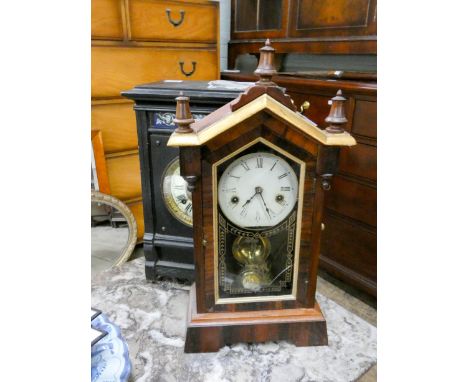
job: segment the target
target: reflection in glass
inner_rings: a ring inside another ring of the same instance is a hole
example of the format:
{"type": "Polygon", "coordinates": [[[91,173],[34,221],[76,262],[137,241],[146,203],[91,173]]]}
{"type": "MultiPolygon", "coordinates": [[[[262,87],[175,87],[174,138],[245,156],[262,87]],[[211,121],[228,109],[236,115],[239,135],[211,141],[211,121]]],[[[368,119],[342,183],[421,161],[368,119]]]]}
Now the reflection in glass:
{"type": "Polygon", "coordinates": [[[285,221],[274,228],[258,232],[241,229],[226,220],[222,214],[218,214],[218,246],[219,250],[218,255],[220,290],[220,298],[228,298],[248,296],[266,296],[287,295],[292,293],[293,281],[293,271],[296,224],[296,214],[294,210],[285,221]]]}
{"type": "Polygon", "coordinates": [[[297,226],[299,186],[300,182],[301,164],[261,142],[251,146],[241,153],[218,166],[216,170],[218,187],[217,192],[218,202],[217,219],[218,269],[218,297],[222,299],[252,297],[293,295],[294,281],[297,226]]]}
{"type": "Polygon", "coordinates": [[[112,206],[98,202],[91,202],[91,247],[92,255],[91,259],[92,271],[93,276],[115,265],[120,259],[127,248],[129,237],[129,229],[127,221],[120,211],[112,206]]]}

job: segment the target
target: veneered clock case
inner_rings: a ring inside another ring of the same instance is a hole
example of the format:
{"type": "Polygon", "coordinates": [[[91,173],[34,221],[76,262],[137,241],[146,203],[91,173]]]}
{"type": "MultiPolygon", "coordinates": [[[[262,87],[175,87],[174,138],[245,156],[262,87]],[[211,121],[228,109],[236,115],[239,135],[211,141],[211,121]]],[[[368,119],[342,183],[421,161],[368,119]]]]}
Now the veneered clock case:
{"type": "MultiPolygon", "coordinates": [[[[187,181],[193,204],[195,267],[195,284],[192,289],[185,351],[189,352],[214,351],[226,344],[237,342],[258,342],[270,340],[289,340],[298,346],[327,344],[326,324],[315,297],[324,191],[329,187],[331,177],[336,168],[340,145],[351,146],[356,142],[342,127],[345,120],[341,110],[332,131],[322,130],[316,124],[299,114],[291,100],[270,80],[275,71],[272,62],[274,50],[268,42],[261,52],[259,68],[260,81],[236,99],[196,123],[191,122],[188,96],[177,97],[179,126],[167,144],[180,147],[180,173],[187,181]]],[[[343,100],[334,99],[333,105],[343,100]]]]}

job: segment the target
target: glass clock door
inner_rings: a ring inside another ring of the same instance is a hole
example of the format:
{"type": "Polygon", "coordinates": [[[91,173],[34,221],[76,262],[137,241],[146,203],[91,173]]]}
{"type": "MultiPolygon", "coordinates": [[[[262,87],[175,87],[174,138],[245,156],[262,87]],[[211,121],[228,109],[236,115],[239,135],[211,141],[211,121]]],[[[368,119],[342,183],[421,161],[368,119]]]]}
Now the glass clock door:
{"type": "Polygon", "coordinates": [[[214,167],[217,187],[216,193],[217,199],[215,211],[217,223],[217,293],[218,303],[227,302],[231,299],[251,301],[252,297],[256,300],[265,301],[286,298],[294,298],[299,238],[299,225],[302,208],[301,194],[300,190],[303,186],[304,163],[290,154],[260,138],[256,143],[214,167]]]}

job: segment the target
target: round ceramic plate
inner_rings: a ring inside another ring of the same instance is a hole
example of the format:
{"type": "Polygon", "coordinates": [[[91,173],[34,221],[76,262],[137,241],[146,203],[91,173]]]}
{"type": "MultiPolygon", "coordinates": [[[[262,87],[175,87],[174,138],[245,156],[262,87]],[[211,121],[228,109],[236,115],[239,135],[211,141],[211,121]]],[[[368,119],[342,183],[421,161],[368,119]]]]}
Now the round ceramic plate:
{"type": "Polygon", "coordinates": [[[91,382],[123,382],[127,381],[131,371],[131,363],[129,358],[128,347],[121,335],[120,329],[110,321],[104,314],[99,314],[90,324],[95,328],[103,331],[108,334],[91,347],[91,382]]]}

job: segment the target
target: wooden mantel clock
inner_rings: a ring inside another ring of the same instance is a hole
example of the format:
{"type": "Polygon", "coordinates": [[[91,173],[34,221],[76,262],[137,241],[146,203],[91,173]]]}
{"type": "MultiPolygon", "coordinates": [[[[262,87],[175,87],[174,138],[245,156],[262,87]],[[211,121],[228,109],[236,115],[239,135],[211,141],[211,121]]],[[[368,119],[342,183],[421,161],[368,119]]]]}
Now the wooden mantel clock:
{"type": "Polygon", "coordinates": [[[260,49],[260,60],[256,73],[261,79],[237,98],[195,123],[191,116],[188,97],[181,95],[177,99],[176,123],[178,127],[168,140],[168,146],[180,147],[180,173],[187,181],[193,204],[195,282],[191,290],[185,352],[213,352],[226,345],[241,342],[253,343],[269,341],[286,340],[298,346],[327,345],[326,322],[315,299],[324,195],[324,191],[330,188],[330,179],[336,169],[340,146],[356,145],[355,139],[342,128],[347,121],[344,114],[344,98],[340,92],[333,98],[330,114],[326,120],[329,126],[324,130],[298,112],[292,101],[271,79],[276,72],[273,65],[274,51],[267,39],[266,45],[260,49]]]}

